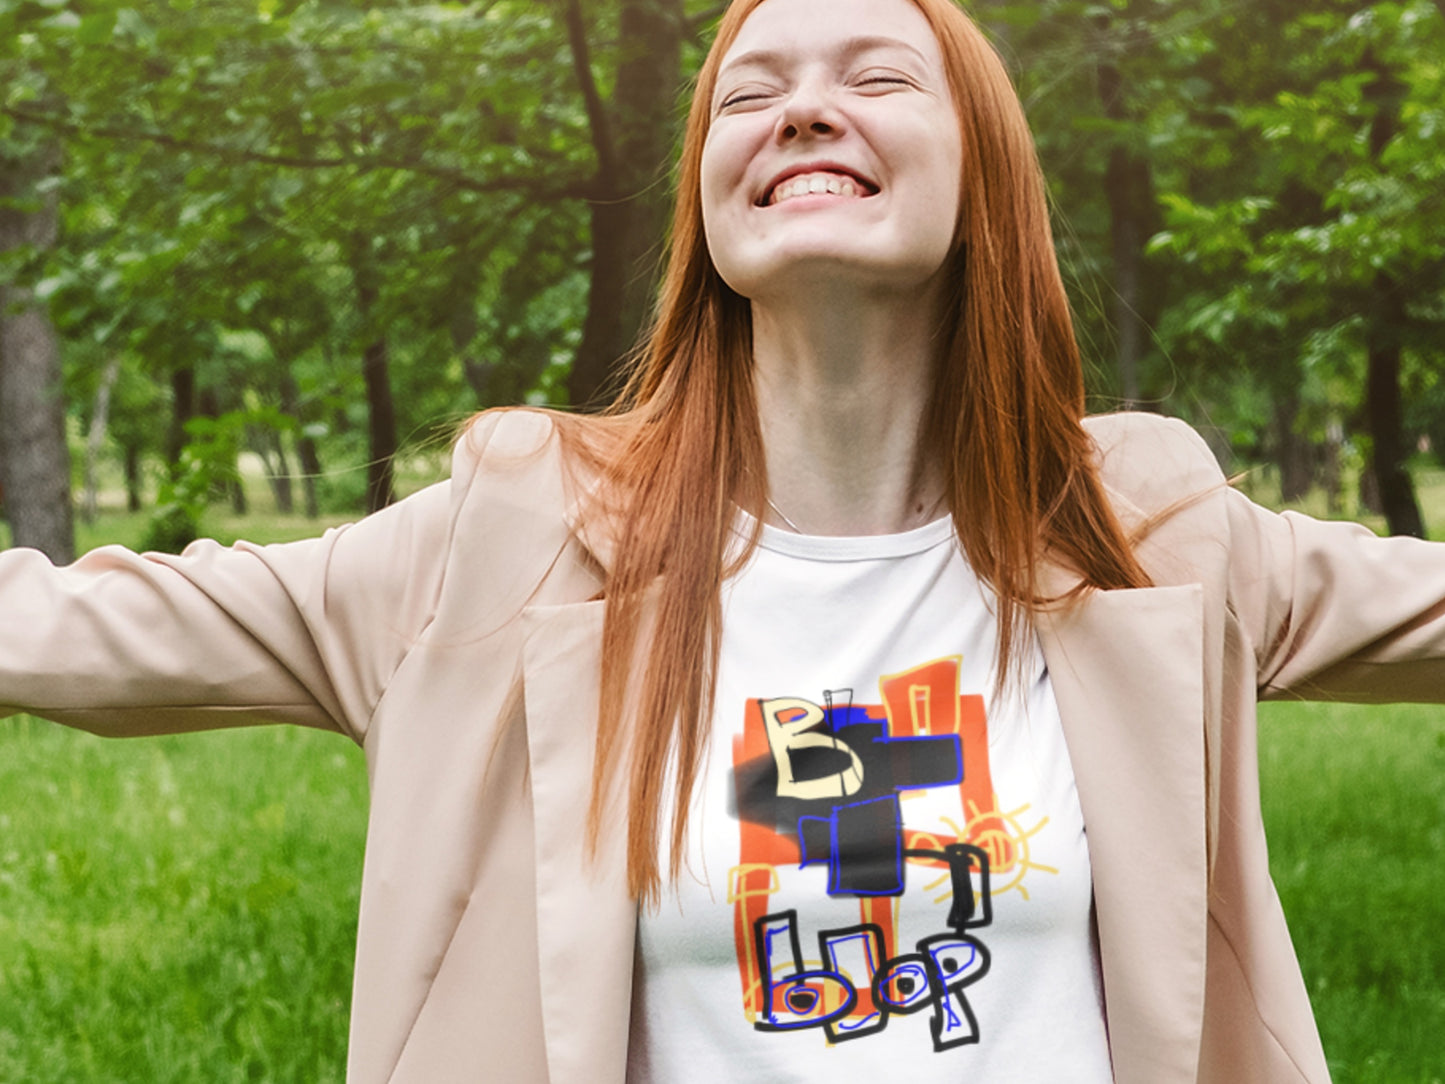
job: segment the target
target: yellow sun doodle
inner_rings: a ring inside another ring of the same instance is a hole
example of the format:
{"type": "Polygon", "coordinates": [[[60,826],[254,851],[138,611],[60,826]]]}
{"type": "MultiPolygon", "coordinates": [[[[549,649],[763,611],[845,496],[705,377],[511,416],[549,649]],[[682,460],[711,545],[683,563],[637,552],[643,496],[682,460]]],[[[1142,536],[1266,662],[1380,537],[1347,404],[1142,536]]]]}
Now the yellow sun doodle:
{"type": "MultiPolygon", "coordinates": [[[[1015,889],[1024,900],[1030,899],[1028,890],[1022,882],[1030,870],[1057,875],[1058,869],[1032,860],[1030,840],[1048,824],[1049,818],[1044,816],[1026,830],[1021,819],[1031,806],[1026,804],[1010,812],[1001,811],[997,807],[983,811],[970,801],[969,821],[962,828],[949,817],[939,817],[952,836],[978,846],[988,854],[992,879],[990,894],[993,898],[1015,889]]],[[[949,875],[945,873],[924,886],[931,893],[943,887],[943,892],[933,899],[935,903],[944,903],[951,899],[953,893],[946,886],[949,882],[949,875]]],[[[941,839],[943,833],[925,838],[941,839]]]]}

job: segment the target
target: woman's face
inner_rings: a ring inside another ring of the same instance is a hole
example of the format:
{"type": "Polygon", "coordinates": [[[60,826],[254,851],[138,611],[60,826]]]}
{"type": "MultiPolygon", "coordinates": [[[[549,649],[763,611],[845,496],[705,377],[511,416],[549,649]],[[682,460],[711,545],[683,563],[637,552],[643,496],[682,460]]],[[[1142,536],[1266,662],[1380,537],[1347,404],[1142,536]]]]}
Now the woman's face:
{"type": "Polygon", "coordinates": [[[829,279],[879,286],[890,291],[915,291],[934,280],[950,250],[960,198],[961,136],[939,46],[924,16],[909,0],[767,0],[749,16],[722,61],[712,101],[712,121],[703,152],[701,191],[705,231],[711,255],[722,278],[738,293],[756,300],[829,279]]]}

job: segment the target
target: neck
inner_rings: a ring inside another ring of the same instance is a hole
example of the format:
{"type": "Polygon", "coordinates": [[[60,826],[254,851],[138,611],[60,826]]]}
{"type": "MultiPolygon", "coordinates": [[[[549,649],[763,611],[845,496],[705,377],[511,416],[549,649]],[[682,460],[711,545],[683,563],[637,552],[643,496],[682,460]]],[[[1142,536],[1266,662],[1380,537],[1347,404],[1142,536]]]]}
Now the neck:
{"type": "Polygon", "coordinates": [[[942,470],[937,456],[925,454],[923,442],[925,415],[934,384],[936,307],[916,296],[891,303],[875,294],[842,300],[832,296],[826,304],[754,302],[753,317],[756,395],[767,470],[768,489],[774,508],[767,517],[776,525],[817,534],[848,535],[892,533],[916,527],[935,517],[943,502],[942,470]]]}

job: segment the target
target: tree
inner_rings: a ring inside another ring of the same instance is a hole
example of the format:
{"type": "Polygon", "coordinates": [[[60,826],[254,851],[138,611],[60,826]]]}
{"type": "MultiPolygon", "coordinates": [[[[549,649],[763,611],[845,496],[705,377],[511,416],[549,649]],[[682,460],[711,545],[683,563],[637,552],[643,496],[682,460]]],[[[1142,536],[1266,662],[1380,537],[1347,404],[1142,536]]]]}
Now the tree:
{"type": "MultiPolygon", "coordinates": [[[[56,241],[58,229],[56,184],[61,152],[53,139],[34,133],[19,134],[0,126],[0,489],[14,544],[37,548],[59,564],[74,558],[73,520],[70,499],[70,460],[65,431],[60,345],[39,286],[46,256],[56,241]]],[[[19,35],[21,12],[0,6],[0,54],[15,77],[8,94],[42,99],[54,94],[43,75],[31,64],[19,35]]]]}
{"type": "MultiPolygon", "coordinates": [[[[44,305],[23,281],[0,285],[0,446],[0,485],[14,545],[37,548],[59,564],[74,559],[74,540],[70,494],[70,455],[66,444],[59,342],[44,305]]],[[[8,191],[0,192],[0,200],[13,206],[0,208],[0,255],[16,254],[29,246],[45,249],[55,240],[55,211],[53,198],[43,196],[33,210],[16,210],[15,188],[1,182],[8,191]]],[[[28,169],[0,159],[0,166],[12,180],[34,180],[28,169]]]]}
{"type": "Polygon", "coordinates": [[[674,146],[683,43],[687,24],[681,0],[621,0],[616,55],[615,90],[610,102],[604,101],[594,75],[580,0],[567,0],[566,16],[569,41],[590,124],[591,141],[597,157],[590,201],[592,258],[586,321],[569,382],[570,399],[581,406],[606,399],[609,380],[619,362],[633,347],[649,313],[659,267],[670,193],[665,181],[674,146]]]}

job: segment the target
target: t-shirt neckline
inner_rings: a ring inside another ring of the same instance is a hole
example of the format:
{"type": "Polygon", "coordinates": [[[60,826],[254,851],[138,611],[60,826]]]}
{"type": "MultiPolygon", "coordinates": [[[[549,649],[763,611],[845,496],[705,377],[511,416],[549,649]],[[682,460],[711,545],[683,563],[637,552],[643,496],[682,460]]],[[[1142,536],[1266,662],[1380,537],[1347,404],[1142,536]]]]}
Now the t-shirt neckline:
{"type": "MultiPolygon", "coordinates": [[[[802,534],[764,523],[759,543],[761,548],[780,555],[803,560],[839,562],[890,559],[912,556],[934,548],[952,539],[954,535],[952,518],[947,515],[906,531],[888,534],[839,536],[802,534]]],[[[747,512],[739,510],[738,533],[746,538],[755,521],[747,512]]]]}

